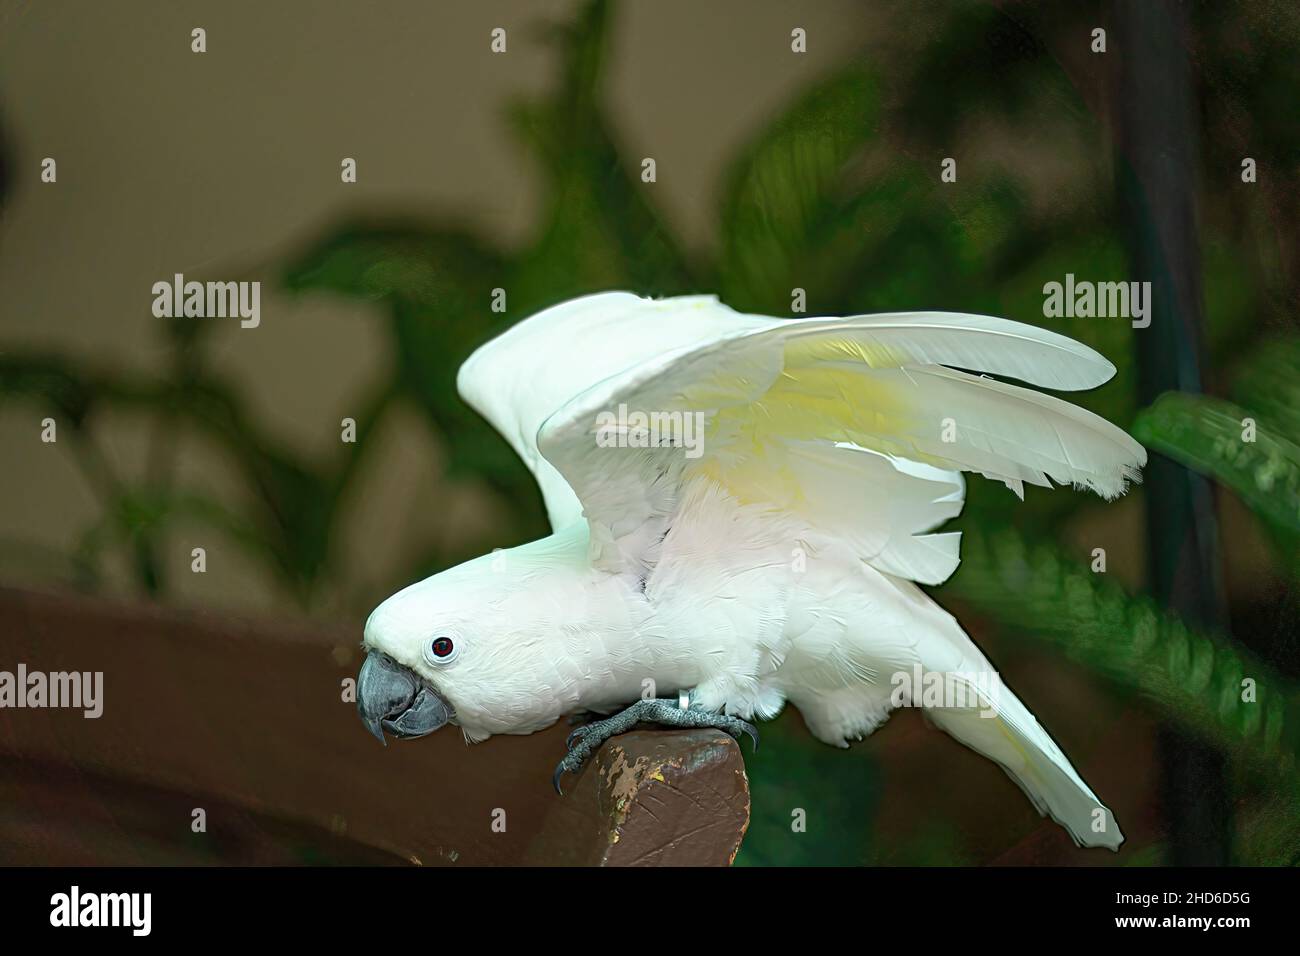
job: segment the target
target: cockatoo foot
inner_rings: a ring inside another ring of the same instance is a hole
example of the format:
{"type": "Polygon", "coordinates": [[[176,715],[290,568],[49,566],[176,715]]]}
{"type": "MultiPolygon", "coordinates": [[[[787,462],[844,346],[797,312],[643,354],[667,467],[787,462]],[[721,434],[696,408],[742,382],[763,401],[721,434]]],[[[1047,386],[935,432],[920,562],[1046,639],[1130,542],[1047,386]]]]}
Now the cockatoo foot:
{"type": "Polygon", "coordinates": [[[563,795],[560,783],[564,773],[577,773],[589,757],[611,738],[627,732],[641,722],[657,723],[666,726],[695,729],[712,728],[722,730],[738,740],[747,735],[756,751],[759,741],[758,731],[754,725],[737,717],[682,705],[676,699],[642,699],[616,715],[575,728],[565,741],[568,753],[560,762],[553,775],[553,784],[557,792],[563,795]]]}

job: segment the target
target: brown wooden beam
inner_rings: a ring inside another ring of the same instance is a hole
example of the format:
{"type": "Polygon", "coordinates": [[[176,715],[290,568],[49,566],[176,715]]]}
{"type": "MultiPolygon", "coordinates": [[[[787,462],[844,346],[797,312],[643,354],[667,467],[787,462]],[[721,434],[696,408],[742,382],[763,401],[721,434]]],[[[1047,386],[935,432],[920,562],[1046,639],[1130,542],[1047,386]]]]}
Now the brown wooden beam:
{"type": "Polygon", "coordinates": [[[470,747],[452,727],[418,740],[379,745],[363,728],[341,688],[360,666],[359,628],[261,621],[210,612],[123,605],[92,598],[0,588],[0,670],[102,671],[103,716],[88,720],[77,710],[0,709],[0,763],[8,812],[0,815],[0,863],[141,863],[183,860],[234,863],[303,861],[372,862],[383,859],[433,865],[586,864],[727,864],[733,858],[748,820],[748,789],[738,745],[722,733],[693,731],[632,733],[608,742],[562,799],[551,789],[551,772],[564,752],[565,724],[526,737],[497,737],[470,747]],[[321,843],[305,855],[258,845],[258,840],[288,840],[321,843]],[[52,829],[37,825],[57,793],[61,825],[52,829]],[[192,809],[207,811],[207,833],[192,833],[192,809]],[[80,815],[88,832],[84,841],[69,837],[80,815]],[[51,786],[21,786],[36,773],[51,786]]]}

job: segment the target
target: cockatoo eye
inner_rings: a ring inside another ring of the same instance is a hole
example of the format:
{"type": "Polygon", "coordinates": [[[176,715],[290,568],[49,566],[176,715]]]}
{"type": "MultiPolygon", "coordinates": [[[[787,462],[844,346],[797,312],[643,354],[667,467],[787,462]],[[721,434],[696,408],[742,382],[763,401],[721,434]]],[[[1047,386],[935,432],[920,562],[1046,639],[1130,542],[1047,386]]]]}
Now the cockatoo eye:
{"type": "Polygon", "coordinates": [[[458,653],[456,645],[452,638],[445,636],[440,636],[433,639],[426,649],[425,656],[429,663],[439,665],[446,664],[454,660],[458,653]]]}

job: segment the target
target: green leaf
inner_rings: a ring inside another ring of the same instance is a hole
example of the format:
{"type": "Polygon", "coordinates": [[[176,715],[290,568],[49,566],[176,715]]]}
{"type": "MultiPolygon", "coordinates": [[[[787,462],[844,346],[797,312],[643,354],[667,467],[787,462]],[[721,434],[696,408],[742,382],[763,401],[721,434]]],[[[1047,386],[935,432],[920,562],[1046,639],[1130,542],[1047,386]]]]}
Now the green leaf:
{"type": "Polygon", "coordinates": [[[646,295],[666,295],[697,291],[691,267],[652,199],[657,184],[641,182],[641,168],[628,165],[608,122],[600,91],[611,4],[598,0],[586,6],[575,23],[552,31],[561,51],[560,79],[553,92],[543,97],[514,104],[508,114],[516,136],[537,157],[544,180],[545,209],[538,239],[519,259],[509,285],[517,313],[522,316],[559,301],[593,291],[622,287],[646,295]]]}
{"type": "Polygon", "coordinates": [[[1267,772],[1293,775],[1300,750],[1300,689],[1255,656],[1224,637],[1197,632],[1149,598],[1129,595],[1120,587],[1050,544],[1031,541],[1010,528],[991,533],[968,528],[963,536],[963,566],[944,588],[1007,629],[1041,640],[1119,686],[1137,692],[1166,715],[1203,734],[1267,772]]]}
{"type": "Polygon", "coordinates": [[[846,180],[851,161],[876,137],[879,107],[875,81],[867,70],[856,65],[828,78],[802,97],[742,151],[726,175],[720,223],[721,247],[719,269],[723,298],[738,308],[789,309],[791,287],[816,288],[812,279],[800,275],[800,265],[818,261],[816,239],[825,237],[829,226],[853,221],[854,194],[846,180]]]}
{"type": "Polygon", "coordinates": [[[460,365],[476,347],[506,329],[518,316],[526,314],[510,259],[460,229],[433,224],[359,224],[341,227],[316,244],[283,272],[286,286],[295,290],[323,290],[384,302],[394,365],[392,389],[381,389],[358,422],[358,440],[344,455],[325,494],[330,501],[342,494],[362,454],[374,422],[395,396],[403,396],[415,403],[446,450],[449,475],[475,474],[499,492],[523,529],[541,531],[539,497],[529,474],[512,450],[458,395],[455,378],[460,365]],[[506,312],[492,311],[494,289],[506,290],[506,312]]]}
{"type": "MultiPolygon", "coordinates": [[[[911,63],[912,73],[900,87],[902,99],[898,106],[896,123],[912,138],[930,147],[946,147],[960,139],[964,126],[993,118],[1033,125],[1036,106],[1046,103],[1057,113],[1067,110],[1073,118],[1083,107],[1064,70],[1054,59],[1044,38],[1046,14],[1030,5],[1018,4],[1006,9],[990,4],[958,4],[936,24],[911,63]]],[[[1057,21],[1079,18],[1079,12],[1060,8],[1050,14],[1057,21]]]]}
{"type": "Polygon", "coordinates": [[[1290,335],[1275,337],[1267,340],[1245,358],[1234,372],[1232,393],[1237,400],[1293,443],[1300,444],[1300,336],[1290,335]]]}
{"type": "Polygon", "coordinates": [[[506,264],[504,255],[487,246],[466,230],[455,227],[415,223],[359,222],[336,227],[282,270],[283,286],[292,291],[326,290],[364,299],[409,303],[432,309],[460,312],[488,311],[493,287],[501,286],[506,264]]]}
{"type": "Polygon", "coordinates": [[[1230,402],[1210,397],[1172,392],[1161,395],[1151,407],[1140,412],[1132,431],[1139,441],[1192,469],[1212,477],[1229,487],[1253,510],[1278,527],[1292,533],[1300,532],[1300,447],[1273,428],[1271,423],[1230,402]],[[1254,420],[1254,440],[1246,440],[1249,435],[1246,419],[1254,420]]]}
{"type": "MultiPolygon", "coordinates": [[[[210,377],[179,383],[105,373],[66,359],[42,355],[11,355],[0,356],[0,394],[40,402],[69,416],[77,429],[83,429],[98,409],[109,408],[171,416],[193,428],[220,447],[239,467],[253,495],[248,502],[246,523],[256,527],[256,532],[240,536],[241,543],[259,548],[258,558],[269,559],[284,582],[305,602],[331,559],[331,532],[335,514],[333,484],[326,470],[311,462],[299,460],[284,452],[282,443],[261,431],[229,384],[210,377]]],[[[130,528],[135,536],[158,525],[156,508],[113,480],[106,480],[105,514],[84,540],[91,548],[106,535],[130,528]]]]}
{"type": "Polygon", "coordinates": [[[94,400],[94,386],[74,371],[70,363],[57,356],[41,354],[17,355],[11,353],[0,355],[0,396],[23,400],[36,401],[63,416],[77,427],[87,418],[94,400]]]}

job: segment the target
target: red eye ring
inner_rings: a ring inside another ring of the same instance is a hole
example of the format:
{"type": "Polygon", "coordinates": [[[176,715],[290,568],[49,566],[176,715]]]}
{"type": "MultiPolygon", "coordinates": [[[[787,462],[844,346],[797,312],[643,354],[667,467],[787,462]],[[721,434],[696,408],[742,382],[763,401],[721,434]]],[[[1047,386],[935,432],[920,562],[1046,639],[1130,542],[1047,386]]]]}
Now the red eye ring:
{"type": "Polygon", "coordinates": [[[456,659],[459,653],[459,648],[451,637],[443,635],[433,638],[425,647],[423,655],[425,660],[428,664],[438,666],[447,665],[456,659]]]}

